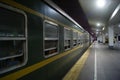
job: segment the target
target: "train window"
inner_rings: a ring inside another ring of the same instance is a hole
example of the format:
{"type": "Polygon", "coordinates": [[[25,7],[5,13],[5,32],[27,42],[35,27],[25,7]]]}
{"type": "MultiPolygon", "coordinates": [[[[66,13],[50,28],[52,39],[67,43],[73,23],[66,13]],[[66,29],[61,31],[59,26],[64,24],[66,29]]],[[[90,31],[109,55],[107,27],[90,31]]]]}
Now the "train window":
{"type": "Polygon", "coordinates": [[[59,36],[57,35],[59,35],[58,31],[59,33],[58,29],[59,31],[58,26],[58,25],[50,21],[46,21],[45,19],[44,26],[44,56],[47,57],[54,55],[58,53],[58,48],[59,50],[58,46],[59,47],[58,43],[59,41],[59,36]]]}
{"type": "Polygon", "coordinates": [[[73,46],[77,46],[78,40],[77,42],[78,36],[78,32],[73,32],[73,46]]]}
{"type": "Polygon", "coordinates": [[[84,40],[86,39],[84,39],[85,37],[82,33],[81,38],[81,44],[84,44],[84,40]]]}
{"type": "Polygon", "coordinates": [[[80,38],[81,40],[81,35],[79,33],[78,35],[78,42],[79,46],[81,43],[80,38]]]}
{"type": "Polygon", "coordinates": [[[15,69],[22,66],[26,64],[27,60],[27,31],[26,20],[27,20],[26,16],[24,12],[12,7],[2,4],[0,4],[0,12],[1,10],[0,17],[0,74],[4,73],[11,70],[15,69]]]}
{"type": "Polygon", "coordinates": [[[0,37],[24,37],[25,33],[24,29],[25,31],[24,27],[25,28],[24,26],[25,22],[24,15],[18,14],[20,13],[16,13],[13,11],[11,11],[7,9],[0,7],[0,12],[1,10],[0,17],[0,37]]]}
{"type": "Polygon", "coordinates": [[[67,50],[71,48],[70,43],[71,45],[71,30],[70,29],[64,28],[64,49],[67,50]]]}

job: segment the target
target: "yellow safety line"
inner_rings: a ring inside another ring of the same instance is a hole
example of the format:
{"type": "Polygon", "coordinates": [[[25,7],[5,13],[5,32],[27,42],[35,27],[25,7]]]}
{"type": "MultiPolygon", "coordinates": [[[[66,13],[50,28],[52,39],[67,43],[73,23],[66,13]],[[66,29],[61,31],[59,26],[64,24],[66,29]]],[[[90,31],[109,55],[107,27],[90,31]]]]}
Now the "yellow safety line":
{"type": "Polygon", "coordinates": [[[76,50],[80,48],[82,46],[79,46],[71,50],[64,52],[65,53],[60,53],[60,54],[45,60],[40,62],[28,67],[18,71],[10,74],[4,77],[0,78],[0,80],[15,80],[20,78],[38,69],[39,69],[44,66],[62,57],[67,55],[76,50]]]}
{"type": "Polygon", "coordinates": [[[77,80],[78,77],[80,72],[82,69],[88,57],[90,52],[90,47],[82,56],[75,64],[70,70],[69,72],[68,70],[68,72],[63,79],[64,80],[77,80]]]}

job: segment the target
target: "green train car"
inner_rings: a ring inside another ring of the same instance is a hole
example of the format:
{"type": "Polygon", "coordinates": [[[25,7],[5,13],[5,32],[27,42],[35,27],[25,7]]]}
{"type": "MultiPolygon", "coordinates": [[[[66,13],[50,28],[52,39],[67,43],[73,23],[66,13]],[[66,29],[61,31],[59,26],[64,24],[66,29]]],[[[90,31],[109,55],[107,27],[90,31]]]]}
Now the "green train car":
{"type": "Polygon", "coordinates": [[[70,17],[65,13],[62,10],[49,0],[0,0],[0,80],[52,80],[62,80],[62,79],[68,71],[81,56],[84,52],[90,45],[91,44],[90,39],[90,35],[78,24],[70,17]]]}

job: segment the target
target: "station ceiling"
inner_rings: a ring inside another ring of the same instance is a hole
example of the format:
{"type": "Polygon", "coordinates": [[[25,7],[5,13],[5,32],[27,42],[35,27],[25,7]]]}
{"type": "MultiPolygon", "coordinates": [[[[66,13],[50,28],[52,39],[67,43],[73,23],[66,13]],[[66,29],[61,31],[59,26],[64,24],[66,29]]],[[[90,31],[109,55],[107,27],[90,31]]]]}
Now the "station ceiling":
{"type": "MultiPolygon", "coordinates": [[[[112,25],[119,26],[120,26],[119,23],[120,25],[120,0],[52,0],[52,1],[68,14],[70,16],[78,23],[86,30],[92,35],[95,36],[93,35],[97,35],[102,32],[106,33],[105,32],[107,31],[109,25],[110,26],[114,26],[112,25]]],[[[114,29],[116,30],[120,29],[118,28],[119,29],[114,29]]]]}

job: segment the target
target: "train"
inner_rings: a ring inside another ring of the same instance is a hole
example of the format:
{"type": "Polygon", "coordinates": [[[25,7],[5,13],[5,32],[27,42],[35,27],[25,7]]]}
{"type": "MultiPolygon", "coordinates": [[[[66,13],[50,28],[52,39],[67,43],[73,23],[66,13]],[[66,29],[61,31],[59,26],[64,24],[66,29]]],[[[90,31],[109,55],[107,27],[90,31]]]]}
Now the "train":
{"type": "Polygon", "coordinates": [[[91,35],[85,30],[73,19],[50,0],[0,0],[0,80],[34,80],[61,80],[64,76],[75,63],[92,43],[91,39],[91,35]]]}

